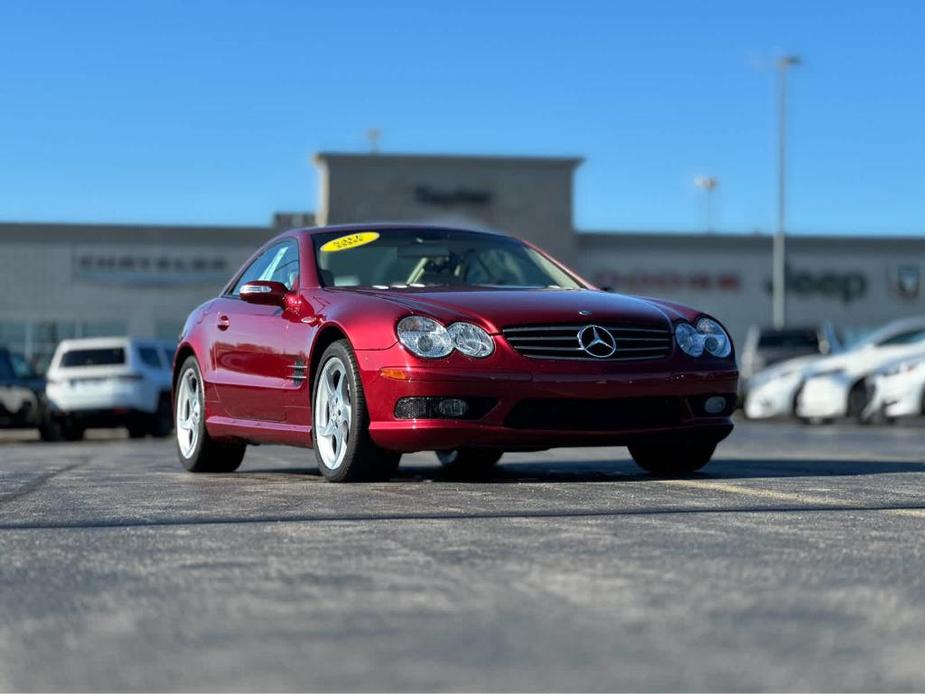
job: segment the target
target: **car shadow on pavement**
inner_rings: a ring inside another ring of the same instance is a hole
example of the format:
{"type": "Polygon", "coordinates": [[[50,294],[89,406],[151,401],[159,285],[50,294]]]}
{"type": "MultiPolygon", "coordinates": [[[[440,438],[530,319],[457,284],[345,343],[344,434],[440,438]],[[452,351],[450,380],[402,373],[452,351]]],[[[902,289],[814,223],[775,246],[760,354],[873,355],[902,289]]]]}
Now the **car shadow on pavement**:
{"type": "MultiPolygon", "coordinates": [[[[699,471],[688,476],[693,479],[733,479],[829,477],[913,473],[925,472],[925,463],[875,460],[854,461],[817,459],[797,460],[724,459],[712,462],[699,471]]],[[[489,483],[582,483],[648,480],[657,478],[639,469],[632,461],[607,461],[593,460],[563,462],[549,461],[501,463],[485,481],[489,483]]],[[[442,469],[410,466],[400,468],[396,479],[418,476],[435,481],[457,481],[442,469]]]]}
{"type": "MultiPolygon", "coordinates": [[[[639,469],[631,460],[519,461],[506,462],[502,460],[489,476],[481,478],[469,478],[449,473],[438,465],[423,465],[410,462],[402,465],[390,481],[443,483],[476,482],[487,484],[546,483],[582,483],[643,481],[657,478],[639,469]]],[[[776,460],[738,458],[713,461],[701,470],[688,476],[692,479],[737,479],[827,477],[920,473],[925,472],[925,463],[884,460],[849,461],[836,459],[808,459],[776,460]]],[[[245,475],[289,475],[322,477],[316,467],[259,468],[250,470],[245,467],[234,474],[245,475]]]]}

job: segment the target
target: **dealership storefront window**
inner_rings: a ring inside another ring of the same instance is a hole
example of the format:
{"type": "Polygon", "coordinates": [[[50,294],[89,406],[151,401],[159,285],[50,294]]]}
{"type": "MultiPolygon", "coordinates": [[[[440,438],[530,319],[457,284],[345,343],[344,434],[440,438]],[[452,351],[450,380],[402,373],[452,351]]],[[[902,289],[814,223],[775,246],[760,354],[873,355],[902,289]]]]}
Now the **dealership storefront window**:
{"type": "Polygon", "coordinates": [[[64,320],[60,321],[0,321],[0,345],[20,354],[41,373],[45,371],[57,345],[61,340],[77,338],[118,336],[127,334],[127,326],[125,322],[108,320],[100,321],[83,321],[64,320]]]}

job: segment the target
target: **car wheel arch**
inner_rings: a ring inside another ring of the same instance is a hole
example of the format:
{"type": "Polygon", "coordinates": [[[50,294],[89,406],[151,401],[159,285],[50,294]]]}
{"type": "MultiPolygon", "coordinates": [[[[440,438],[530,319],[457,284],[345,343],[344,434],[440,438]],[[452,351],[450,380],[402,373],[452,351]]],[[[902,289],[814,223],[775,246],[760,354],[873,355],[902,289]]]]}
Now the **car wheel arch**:
{"type": "Polygon", "coordinates": [[[309,398],[314,391],[315,378],[320,365],[321,358],[324,352],[330,344],[339,340],[345,340],[349,343],[351,343],[345,332],[341,327],[335,324],[328,324],[321,328],[316,335],[310,350],[308,374],[308,386],[309,398]]]}
{"type": "Polygon", "coordinates": [[[178,380],[180,376],[180,372],[184,363],[190,356],[194,357],[198,360],[199,358],[192,346],[187,343],[178,347],[174,361],[173,371],[171,383],[172,387],[172,392],[175,393],[178,380]]]}

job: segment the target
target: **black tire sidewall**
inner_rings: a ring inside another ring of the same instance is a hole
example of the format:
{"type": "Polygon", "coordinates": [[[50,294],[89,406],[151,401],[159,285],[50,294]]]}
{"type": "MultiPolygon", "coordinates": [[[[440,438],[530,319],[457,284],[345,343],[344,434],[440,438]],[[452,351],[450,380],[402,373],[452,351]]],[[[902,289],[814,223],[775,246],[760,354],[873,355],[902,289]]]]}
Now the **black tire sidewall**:
{"type": "Polygon", "coordinates": [[[311,393],[312,438],[313,450],[318,467],[324,477],[330,481],[339,481],[358,480],[369,475],[365,461],[359,459],[357,447],[362,447],[366,436],[369,422],[365,401],[365,396],[359,376],[356,360],[346,340],[339,340],[332,343],[326,348],[319,361],[311,393]],[[338,468],[332,469],[325,464],[318,447],[315,406],[318,390],[321,386],[321,375],[326,365],[333,358],[338,358],[344,364],[350,390],[352,414],[347,446],[343,460],[338,468]]]}
{"type": "Polygon", "coordinates": [[[370,420],[358,364],[349,342],[345,338],[330,344],[323,353],[313,376],[313,386],[311,390],[312,406],[312,444],[317,465],[322,475],[330,482],[370,482],[387,480],[397,471],[402,453],[383,449],[372,440],[369,431],[370,420]],[[325,465],[317,446],[315,401],[320,383],[320,377],[325,365],[334,357],[339,358],[345,366],[349,383],[352,414],[347,448],[340,466],[333,470],[325,465]]]}
{"type": "Polygon", "coordinates": [[[206,435],[205,418],[204,385],[198,362],[194,356],[190,356],[182,364],[176,386],[173,401],[173,412],[175,417],[179,409],[178,397],[180,392],[180,383],[191,368],[194,372],[199,384],[198,395],[202,416],[200,417],[199,430],[196,443],[189,457],[184,456],[180,448],[179,439],[179,427],[174,438],[175,448],[179,459],[185,468],[190,471],[195,471],[199,459],[201,455],[206,435]]]}

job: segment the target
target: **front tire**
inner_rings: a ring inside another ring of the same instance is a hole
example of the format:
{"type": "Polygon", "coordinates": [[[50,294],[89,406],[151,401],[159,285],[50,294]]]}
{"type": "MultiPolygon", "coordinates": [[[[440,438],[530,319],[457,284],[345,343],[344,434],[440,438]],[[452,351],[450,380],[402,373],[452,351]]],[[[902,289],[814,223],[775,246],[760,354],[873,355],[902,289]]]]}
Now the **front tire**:
{"type": "Polygon", "coordinates": [[[157,410],[151,418],[148,433],[155,438],[165,438],[170,435],[173,428],[173,420],[170,394],[166,392],[159,397],[157,410]]]}
{"type": "Polygon", "coordinates": [[[312,436],[315,458],[322,475],[330,482],[351,482],[385,480],[392,476],[399,465],[401,453],[383,450],[373,442],[369,434],[369,417],[358,367],[352,350],[346,340],[339,340],[329,345],[322,355],[314,381],[312,405],[312,436]]]}
{"type": "Polygon", "coordinates": [[[470,448],[462,447],[457,449],[440,451],[435,451],[437,458],[448,474],[454,477],[469,479],[478,479],[490,476],[496,465],[504,454],[503,450],[488,448],[470,448]]]}
{"type": "Polygon", "coordinates": [[[865,423],[862,416],[869,400],[869,394],[866,384],[863,380],[854,384],[849,392],[846,409],[846,413],[849,418],[861,423],[865,423]]]}
{"type": "Polygon", "coordinates": [[[651,474],[661,477],[682,477],[690,474],[704,467],[711,459],[715,451],[717,443],[704,441],[700,442],[692,441],[688,442],[656,443],[637,444],[629,446],[629,451],[637,465],[651,474]]]}
{"type": "Polygon", "coordinates": [[[192,356],[186,359],[181,367],[176,389],[176,399],[175,406],[177,455],[186,470],[196,473],[231,473],[241,465],[247,445],[238,443],[220,443],[211,438],[205,426],[205,408],[203,382],[200,369],[196,358],[192,356]]]}

